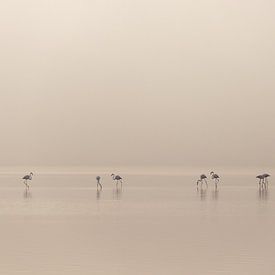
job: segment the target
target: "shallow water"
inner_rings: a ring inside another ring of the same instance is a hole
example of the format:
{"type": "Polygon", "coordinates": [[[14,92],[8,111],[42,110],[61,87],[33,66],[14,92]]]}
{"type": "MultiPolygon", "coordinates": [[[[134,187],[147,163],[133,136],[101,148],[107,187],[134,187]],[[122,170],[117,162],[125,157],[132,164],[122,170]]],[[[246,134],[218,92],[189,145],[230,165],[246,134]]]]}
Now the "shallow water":
{"type": "Polygon", "coordinates": [[[1,175],[0,180],[0,266],[1,274],[9,275],[24,274],[107,274],[147,275],[178,274],[274,274],[275,266],[274,260],[275,248],[275,192],[271,183],[268,191],[259,191],[255,177],[249,175],[223,176],[219,189],[215,191],[213,184],[209,183],[208,189],[196,189],[196,178],[189,176],[149,176],[135,175],[124,176],[125,182],[122,189],[116,189],[109,176],[103,176],[103,192],[97,192],[94,175],[36,175],[29,192],[25,192],[19,176],[15,175],[1,175]]]}

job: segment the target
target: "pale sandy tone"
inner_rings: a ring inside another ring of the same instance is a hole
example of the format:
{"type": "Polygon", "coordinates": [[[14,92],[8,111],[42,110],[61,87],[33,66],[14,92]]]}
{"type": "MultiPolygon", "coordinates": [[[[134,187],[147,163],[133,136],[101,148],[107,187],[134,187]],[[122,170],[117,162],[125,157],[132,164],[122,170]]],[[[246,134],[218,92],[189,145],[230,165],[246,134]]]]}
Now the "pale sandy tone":
{"type": "Polygon", "coordinates": [[[186,274],[199,275],[244,275],[273,274],[275,269],[274,258],[275,248],[274,189],[272,185],[267,192],[259,192],[254,175],[231,175],[223,174],[221,188],[216,192],[211,184],[207,191],[197,191],[194,185],[196,176],[143,176],[125,175],[125,185],[122,192],[115,190],[109,175],[103,175],[103,192],[98,195],[95,189],[95,178],[91,175],[36,175],[30,193],[26,194],[15,175],[1,176],[0,195],[0,253],[1,257],[0,268],[2,274],[9,275],[65,275],[72,274],[91,275],[165,275],[169,274],[178,275],[186,274]]]}
{"type": "Polygon", "coordinates": [[[257,166],[261,168],[275,164],[274,96],[275,36],[275,3],[269,0],[209,0],[205,1],[169,0],[160,1],[152,0],[111,1],[61,0],[50,1],[34,0],[12,0],[2,2],[0,12],[1,103],[0,114],[1,136],[0,153],[0,165],[182,165],[186,166],[201,165],[257,166]]]}
{"type": "Polygon", "coordinates": [[[273,186],[266,192],[258,192],[255,175],[266,172],[274,174],[275,160],[275,134],[274,121],[275,83],[274,78],[275,56],[275,2],[270,0],[160,0],[65,0],[8,0],[0,4],[0,76],[0,119],[1,131],[0,156],[0,274],[9,275],[206,275],[243,275],[274,274],[275,241],[274,237],[275,221],[273,186]],[[221,175],[222,185],[217,193],[212,186],[206,191],[197,191],[194,185],[199,175],[213,169],[221,175]],[[122,193],[114,189],[110,176],[112,172],[121,174],[127,183],[122,193]],[[32,170],[35,174],[30,193],[25,193],[21,178],[32,170]],[[95,177],[98,173],[103,176],[103,194],[98,194],[95,189],[95,177]]]}

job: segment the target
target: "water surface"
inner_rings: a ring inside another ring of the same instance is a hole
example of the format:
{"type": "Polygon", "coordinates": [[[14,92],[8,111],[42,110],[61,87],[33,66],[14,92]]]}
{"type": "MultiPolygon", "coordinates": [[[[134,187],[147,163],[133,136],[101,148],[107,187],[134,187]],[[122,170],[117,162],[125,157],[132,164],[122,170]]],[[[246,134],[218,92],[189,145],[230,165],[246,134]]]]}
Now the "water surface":
{"type": "Polygon", "coordinates": [[[210,182],[209,187],[196,190],[195,177],[180,175],[145,176],[126,175],[123,189],[116,189],[113,181],[106,175],[102,177],[103,189],[100,193],[96,188],[95,175],[35,175],[29,192],[25,191],[24,187],[17,175],[1,175],[0,180],[0,255],[1,259],[0,266],[1,273],[6,275],[29,274],[46,274],[53,275],[72,274],[155,275],[180,274],[274,274],[275,266],[274,260],[275,248],[275,198],[272,183],[267,191],[259,191],[255,177],[248,175],[224,175],[217,191],[210,182]]]}

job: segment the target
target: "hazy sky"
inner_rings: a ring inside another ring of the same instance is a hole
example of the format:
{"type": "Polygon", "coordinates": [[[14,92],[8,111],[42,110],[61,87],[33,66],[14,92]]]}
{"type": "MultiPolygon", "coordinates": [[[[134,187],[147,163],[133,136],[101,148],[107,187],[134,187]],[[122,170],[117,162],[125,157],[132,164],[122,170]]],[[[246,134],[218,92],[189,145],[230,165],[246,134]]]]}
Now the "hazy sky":
{"type": "Polygon", "coordinates": [[[274,126],[275,112],[275,79],[274,75],[275,61],[275,2],[271,0],[153,0],[65,0],[9,0],[0,4],[0,42],[1,78],[0,85],[1,101],[0,118],[1,126],[0,165],[185,165],[189,166],[216,165],[270,166],[275,164],[275,130],[274,126]]]}

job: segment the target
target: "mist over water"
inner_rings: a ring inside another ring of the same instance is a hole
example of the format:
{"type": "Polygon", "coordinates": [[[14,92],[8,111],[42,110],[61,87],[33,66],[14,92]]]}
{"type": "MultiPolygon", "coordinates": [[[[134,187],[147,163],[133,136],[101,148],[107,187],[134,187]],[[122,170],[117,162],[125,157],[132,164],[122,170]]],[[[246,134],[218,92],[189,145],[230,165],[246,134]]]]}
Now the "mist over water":
{"type": "Polygon", "coordinates": [[[1,246],[0,251],[2,260],[0,264],[1,271],[7,275],[28,274],[93,274],[190,274],[272,274],[275,267],[273,257],[275,250],[273,234],[267,234],[275,229],[274,214],[274,189],[271,182],[269,190],[258,190],[257,182],[254,177],[245,175],[224,175],[218,189],[214,189],[214,185],[210,180],[208,188],[196,188],[195,176],[149,175],[128,175],[124,177],[123,189],[116,188],[109,175],[102,175],[103,191],[96,190],[96,179],[90,175],[66,175],[39,175],[31,184],[31,189],[25,192],[13,175],[1,176],[0,201],[1,246]]]}
{"type": "Polygon", "coordinates": [[[0,55],[2,61],[0,86],[1,94],[0,122],[1,126],[0,165],[51,166],[99,166],[156,165],[269,167],[275,164],[273,143],[275,139],[273,124],[275,113],[273,104],[275,86],[273,72],[275,62],[273,30],[275,26],[273,1],[263,0],[230,2],[222,0],[196,1],[135,1],[68,1],[60,0],[51,2],[29,0],[24,4],[18,0],[3,3],[0,13],[1,36],[0,55]]]}
{"type": "Polygon", "coordinates": [[[0,158],[0,273],[7,275],[69,275],[73,274],[118,275],[189,275],[226,274],[243,275],[274,274],[274,259],[275,199],[271,176],[269,189],[259,189],[256,175],[267,173],[275,176],[274,88],[275,46],[275,4],[268,0],[233,1],[217,0],[188,0],[74,1],[11,0],[1,4],[0,15],[0,75],[0,123],[1,127],[0,158]],[[221,178],[218,188],[209,179],[209,187],[197,188],[196,183],[202,173],[208,174],[214,170],[221,178]],[[22,177],[29,172],[34,172],[30,190],[24,188],[22,177]],[[122,175],[123,187],[117,189],[110,173],[122,175]],[[101,175],[103,190],[97,190],[95,177],[101,175]]]}

